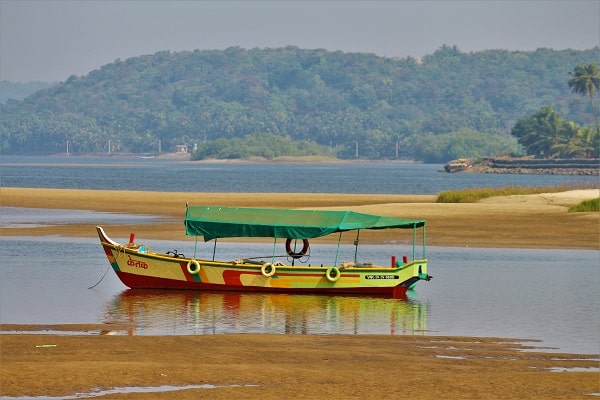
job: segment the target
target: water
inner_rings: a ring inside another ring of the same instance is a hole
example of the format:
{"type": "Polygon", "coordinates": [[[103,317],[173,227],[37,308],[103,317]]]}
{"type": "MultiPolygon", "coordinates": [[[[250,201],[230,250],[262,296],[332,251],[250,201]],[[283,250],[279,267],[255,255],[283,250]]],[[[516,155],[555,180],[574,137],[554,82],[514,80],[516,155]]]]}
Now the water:
{"type": "MultiPolygon", "coordinates": [[[[128,328],[111,333],[140,335],[151,334],[288,333],[455,335],[504,337],[541,340],[541,344],[565,352],[600,353],[600,296],[596,293],[600,283],[600,252],[575,250],[429,248],[431,282],[420,282],[416,290],[402,300],[345,296],[301,296],[264,294],[208,293],[168,291],[136,291],[125,288],[111,270],[97,287],[88,289],[100,279],[108,263],[97,240],[59,237],[5,237],[0,237],[0,322],[21,324],[126,323],[128,328]]],[[[150,159],[107,157],[1,157],[0,180],[3,187],[32,187],[175,191],[365,193],[434,194],[445,190],[478,187],[518,186],[597,185],[597,177],[536,175],[450,174],[437,172],[441,165],[387,162],[335,164],[280,164],[192,163],[178,159],[150,159]]],[[[0,207],[0,221],[3,227],[82,221],[134,224],[155,223],[153,217],[89,212],[34,210],[0,207]]],[[[362,260],[388,264],[389,254],[404,255],[409,249],[389,249],[385,246],[363,246],[360,253],[362,260]]],[[[194,242],[145,241],[151,248],[161,251],[176,249],[186,254],[193,254],[194,242]]],[[[218,258],[238,258],[241,252],[234,244],[219,243],[218,258]]],[[[318,251],[329,258],[335,249],[324,244],[318,251]]],[[[200,251],[210,255],[212,243],[200,245],[200,251]]],[[[271,254],[271,246],[258,247],[258,253],[271,254]]],[[[352,247],[343,250],[346,258],[353,259],[352,247]]],[[[245,252],[255,251],[255,246],[247,243],[245,252]]],[[[315,247],[313,263],[320,263],[315,247]]],[[[140,230],[137,241],[144,241],[140,230]]]]}
{"type": "MultiPolygon", "coordinates": [[[[242,333],[463,335],[485,337],[507,337],[542,341],[534,344],[564,352],[595,354],[600,352],[599,322],[600,296],[596,293],[600,280],[600,252],[574,250],[489,249],[432,247],[427,249],[433,281],[420,283],[404,300],[373,297],[268,294],[252,293],[203,293],[186,291],[130,290],[121,284],[111,270],[97,287],[88,289],[100,279],[108,264],[97,240],[57,237],[2,237],[0,257],[3,261],[0,284],[0,322],[22,324],[104,323],[128,325],[102,334],[161,335],[242,333]]],[[[218,254],[223,259],[239,258],[240,250],[249,255],[263,255],[272,253],[272,244],[247,244],[219,243],[218,254]]],[[[358,255],[362,261],[386,262],[390,254],[404,254],[408,246],[364,245],[358,255]]],[[[151,240],[143,242],[159,252],[175,248],[192,256],[195,242],[178,242],[151,240]]],[[[335,252],[335,245],[319,244],[312,253],[326,253],[325,259],[335,252]]],[[[197,251],[203,255],[212,253],[212,243],[198,243],[197,251]]],[[[341,251],[348,256],[353,256],[353,246],[345,246],[341,251]]],[[[314,263],[322,262],[315,255],[314,263]]]]}
{"type": "Polygon", "coordinates": [[[87,223],[106,224],[110,223],[131,224],[145,224],[156,223],[159,218],[155,216],[148,215],[101,212],[84,210],[67,210],[53,209],[53,210],[34,208],[8,207],[0,207],[0,228],[15,228],[38,227],[56,224],[75,223],[87,223]]]}
{"type": "Polygon", "coordinates": [[[500,174],[451,174],[437,172],[443,165],[391,162],[335,163],[311,164],[285,164],[195,163],[179,159],[159,158],[152,159],[113,157],[25,157],[3,156],[0,163],[1,183],[3,187],[20,187],[88,189],[144,190],[191,192],[236,192],[331,193],[432,194],[447,190],[477,187],[522,186],[550,186],[567,185],[576,186],[598,184],[598,178],[586,176],[500,174]]]}

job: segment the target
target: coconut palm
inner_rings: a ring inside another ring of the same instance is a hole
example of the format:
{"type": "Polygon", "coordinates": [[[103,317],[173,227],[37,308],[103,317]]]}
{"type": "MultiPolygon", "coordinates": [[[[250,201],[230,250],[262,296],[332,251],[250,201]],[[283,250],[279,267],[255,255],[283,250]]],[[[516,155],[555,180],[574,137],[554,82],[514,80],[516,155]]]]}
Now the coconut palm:
{"type": "Polygon", "coordinates": [[[558,153],[558,157],[563,158],[579,158],[588,156],[590,150],[590,146],[587,142],[585,137],[586,131],[593,131],[589,128],[582,128],[574,122],[570,121],[565,121],[560,132],[560,136],[551,148],[552,151],[558,153]]]}
{"type": "Polygon", "coordinates": [[[574,72],[569,73],[572,77],[567,83],[574,93],[584,95],[588,95],[590,98],[593,116],[596,124],[596,130],[600,132],[600,127],[598,123],[595,100],[595,96],[600,90],[600,67],[593,62],[586,65],[577,65],[574,70],[574,72]]]}

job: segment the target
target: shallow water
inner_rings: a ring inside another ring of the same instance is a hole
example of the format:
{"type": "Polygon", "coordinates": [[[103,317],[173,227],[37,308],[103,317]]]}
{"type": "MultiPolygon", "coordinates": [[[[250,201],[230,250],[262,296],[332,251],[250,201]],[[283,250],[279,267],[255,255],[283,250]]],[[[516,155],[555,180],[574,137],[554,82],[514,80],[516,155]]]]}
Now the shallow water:
{"type": "MultiPolygon", "coordinates": [[[[596,292],[600,282],[600,252],[592,250],[489,249],[428,247],[429,273],[435,277],[431,282],[420,282],[405,300],[371,297],[298,295],[247,293],[206,293],[186,291],[129,290],[122,285],[111,270],[97,287],[87,289],[99,280],[109,265],[97,240],[56,237],[2,237],[0,244],[0,322],[22,324],[113,323],[129,323],[130,330],[98,332],[104,334],[165,335],[239,333],[368,334],[453,335],[507,337],[543,341],[536,344],[563,352],[600,354],[599,320],[600,298],[596,292]]],[[[360,260],[387,264],[390,254],[402,255],[410,251],[406,245],[361,245],[360,260]]],[[[272,253],[272,244],[218,244],[217,258],[236,259],[240,254],[263,255],[272,253]]],[[[160,252],[175,249],[188,255],[194,254],[195,243],[151,240],[144,243],[160,252]]],[[[335,245],[313,246],[311,262],[315,264],[326,261],[335,254],[335,245]]],[[[212,243],[198,243],[196,251],[205,256],[212,255],[212,243]]],[[[344,246],[342,252],[347,259],[353,257],[354,246],[344,246]]],[[[114,238],[122,242],[128,238],[114,238]]]]}
{"type": "Polygon", "coordinates": [[[118,213],[102,212],[86,210],[52,209],[32,208],[10,207],[0,207],[0,228],[39,227],[57,224],[74,223],[88,223],[105,224],[109,223],[136,224],[146,224],[155,223],[159,217],[148,215],[118,213]]]}
{"type": "Polygon", "coordinates": [[[228,387],[254,387],[259,385],[224,385],[202,384],[200,385],[195,385],[175,386],[169,385],[141,387],[117,387],[105,390],[97,389],[87,393],[83,392],[65,396],[24,396],[12,397],[4,396],[0,397],[1,400],[62,400],[83,399],[101,397],[108,395],[115,394],[130,393],[128,394],[143,393],[155,393],[174,392],[182,390],[195,389],[214,389],[228,387]]]}

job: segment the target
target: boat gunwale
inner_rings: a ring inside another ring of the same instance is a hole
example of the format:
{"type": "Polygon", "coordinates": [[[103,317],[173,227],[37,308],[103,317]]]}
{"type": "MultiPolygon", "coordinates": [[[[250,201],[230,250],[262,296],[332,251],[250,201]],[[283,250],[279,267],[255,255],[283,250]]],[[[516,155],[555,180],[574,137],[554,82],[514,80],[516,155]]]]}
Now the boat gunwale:
{"type": "Polygon", "coordinates": [[[397,267],[374,266],[370,267],[347,266],[321,265],[298,266],[292,265],[278,265],[266,262],[261,264],[241,263],[237,263],[234,261],[215,261],[201,258],[179,257],[175,257],[152,251],[148,253],[140,252],[135,248],[129,247],[127,245],[115,244],[102,241],[103,246],[108,247],[117,252],[116,258],[120,254],[128,254],[138,256],[143,258],[158,259],[169,262],[178,263],[187,263],[193,260],[197,261],[201,266],[226,268],[227,267],[261,271],[261,269],[264,265],[271,264],[275,266],[278,272],[282,272],[287,270],[294,271],[304,271],[327,270],[328,268],[335,267],[342,271],[365,272],[390,272],[399,271],[417,264],[427,263],[428,259],[416,259],[397,267]]]}

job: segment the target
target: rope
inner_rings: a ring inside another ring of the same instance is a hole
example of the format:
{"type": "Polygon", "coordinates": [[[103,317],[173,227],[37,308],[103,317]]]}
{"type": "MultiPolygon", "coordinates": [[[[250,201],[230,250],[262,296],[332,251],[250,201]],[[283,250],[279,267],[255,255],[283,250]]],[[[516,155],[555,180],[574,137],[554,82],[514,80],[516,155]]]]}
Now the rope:
{"type": "Polygon", "coordinates": [[[109,264],[106,269],[106,270],[100,279],[97,283],[90,287],[87,288],[90,289],[91,289],[97,286],[104,278],[108,272],[110,268],[110,264],[109,264]]]}
{"type": "Polygon", "coordinates": [[[121,255],[121,254],[125,255],[126,254],[126,250],[125,246],[119,245],[116,249],[116,254],[115,258],[118,259],[121,255]]]}
{"type": "MultiPolygon", "coordinates": [[[[124,246],[120,245],[116,247],[116,254],[115,258],[117,259],[119,258],[121,254],[125,255],[126,251],[124,246]]],[[[104,273],[98,282],[90,287],[87,289],[91,289],[99,285],[104,278],[108,272],[110,268],[110,264],[109,264],[106,269],[104,273]]]]}

